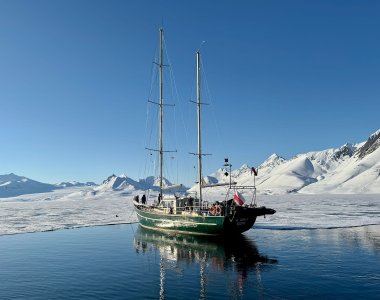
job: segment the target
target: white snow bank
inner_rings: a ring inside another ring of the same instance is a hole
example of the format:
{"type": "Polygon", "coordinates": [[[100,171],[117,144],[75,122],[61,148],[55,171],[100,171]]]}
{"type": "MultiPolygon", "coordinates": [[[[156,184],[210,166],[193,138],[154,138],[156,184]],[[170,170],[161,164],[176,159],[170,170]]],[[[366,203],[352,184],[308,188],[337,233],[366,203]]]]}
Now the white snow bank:
{"type": "Polygon", "coordinates": [[[70,188],[48,193],[32,194],[3,199],[0,202],[0,235],[52,230],[99,225],[128,223],[137,221],[132,204],[133,195],[122,191],[118,192],[114,191],[100,193],[89,187],[81,188],[70,188]]]}
{"type": "Polygon", "coordinates": [[[263,196],[259,196],[259,204],[276,209],[276,214],[257,219],[255,227],[261,228],[284,229],[303,229],[347,227],[380,224],[380,194],[375,194],[353,195],[352,194],[342,195],[311,195],[287,194],[289,195],[263,196]]]}
{"type": "MultiPolygon", "coordinates": [[[[142,195],[142,191],[127,192],[123,191],[111,191],[101,192],[88,187],[57,190],[49,193],[33,194],[4,199],[0,203],[0,235],[53,230],[89,226],[128,223],[137,221],[131,201],[136,194],[142,195]]],[[[259,228],[284,229],[319,228],[349,227],[376,224],[380,224],[380,194],[354,195],[295,195],[258,196],[258,204],[275,209],[277,213],[265,218],[259,217],[256,222],[255,227],[259,228]]],[[[205,191],[205,200],[211,201],[224,199],[224,193],[205,191]]],[[[148,195],[148,203],[153,201],[158,197],[154,192],[148,195]]],[[[244,195],[249,203],[250,195],[244,195]]]]}

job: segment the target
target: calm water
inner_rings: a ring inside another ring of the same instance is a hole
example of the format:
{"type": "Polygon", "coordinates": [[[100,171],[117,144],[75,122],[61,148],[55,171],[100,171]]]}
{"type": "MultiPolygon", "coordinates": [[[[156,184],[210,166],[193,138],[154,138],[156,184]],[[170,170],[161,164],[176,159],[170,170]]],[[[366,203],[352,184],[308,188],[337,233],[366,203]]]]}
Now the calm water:
{"type": "Polygon", "coordinates": [[[273,299],[380,299],[380,225],[353,228],[313,230],[273,230],[259,229],[251,230],[240,238],[227,241],[219,240],[207,241],[199,238],[167,236],[144,230],[136,225],[107,226],[8,236],[0,236],[0,299],[273,299]]]}

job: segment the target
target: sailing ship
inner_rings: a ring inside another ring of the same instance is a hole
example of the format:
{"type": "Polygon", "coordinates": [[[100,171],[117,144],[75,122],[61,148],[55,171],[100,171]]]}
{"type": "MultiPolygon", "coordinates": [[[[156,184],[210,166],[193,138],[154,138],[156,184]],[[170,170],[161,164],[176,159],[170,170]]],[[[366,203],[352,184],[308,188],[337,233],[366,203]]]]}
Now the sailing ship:
{"type": "MultiPolygon", "coordinates": [[[[190,195],[179,196],[171,194],[166,191],[169,187],[164,186],[163,181],[163,165],[164,155],[163,140],[163,72],[163,29],[160,27],[159,36],[160,34],[159,67],[159,107],[159,149],[155,150],[159,153],[159,163],[160,167],[159,184],[159,199],[158,203],[152,204],[141,203],[137,201],[133,202],[136,213],[141,226],[155,230],[166,232],[174,233],[198,235],[232,235],[239,234],[248,230],[253,226],[258,216],[262,216],[274,214],[275,210],[263,206],[259,208],[256,203],[256,186],[237,186],[236,182],[232,182],[231,175],[231,165],[226,158],[224,167],[229,167],[229,182],[222,185],[227,185],[228,189],[225,198],[212,203],[203,200],[202,192],[203,188],[208,188],[213,187],[204,183],[202,172],[202,159],[201,138],[201,95],[200,50],[198,49],[196,53],[197,101],[196,100],[197,109],[198,153],[192,153],[198,157],[198,168],[197,195],[194,197],[190,195]],[[250,204],[244,204],[245,198],[237,191],[246,190],[253,190],[254,196],[250,204]],[[229,199],[233,193],[233,199],[229,199]]],[[[219,186],[222,184],[217,184],[213,186],[219,186]]]]}

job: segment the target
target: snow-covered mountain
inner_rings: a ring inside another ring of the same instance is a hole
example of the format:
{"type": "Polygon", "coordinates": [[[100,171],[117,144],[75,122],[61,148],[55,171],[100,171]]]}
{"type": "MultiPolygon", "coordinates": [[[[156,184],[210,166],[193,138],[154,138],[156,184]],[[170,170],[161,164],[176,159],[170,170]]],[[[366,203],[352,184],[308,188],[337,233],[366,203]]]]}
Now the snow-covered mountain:
{"type": "Polygon", "coordinates": [[[50,192],[58,188],[57,186],[50,184],[43,183],[21,176],[11,173],[12,174],[0,175],[0,198],[11,197],[26,194],[50,192]]]}
{"type": "MultiPolygon", "coordinates": [[[[112,190],[117,191],[121,191],[121,190],[129,192],[136,190],[142,190],[140,191],[149,190],[159,191],[159,178],[152,176],[136,181],[123,174],[118,176],[114,175],[109,176],[106,180],[104,180],[102,184],[95,188],[95,191],[108,191],[112,190]]],[[[170,181],[163,177],[163,186],[171,186],[172,184],[170,181]]],[[[185,186],[182,190],[183,192],[187,190],[185,186]]]]}
{"type": "Polygon", "coordinates": [[[142,189],[142,186],[137,182],[123,174],[119,176],[117,176],[113,174],[103,181],[102,184],[95,188],[94,190],[98,192],[112,191],[119,191],[123,190],[128,191],[132,191],[138,189],[142,189]]]}
{"type": "MultiPolygon", "coordinates": [[[[136,181],[123,174],[118,176],[113,174],[103,181],[102,184],[98,185],[92,182],[81,183],[76,181],[66,182],[62,182],[55,184],[47,184],[32,180],[31,179],[13,174],[9,174],[5,175],[0,175],[0,198],[4,198],[28,194],[49,192],[60,189],[82,187],[93,187],[93,189],[86,192],[96,194],[100,192],[121,191],[126,192],[150,190],[159,191],[159,179],[152,176],[136,181]]],[[[163,180],[164,186],[170,186],[173,184],[165,178],[163,180]]],[[[188,187],[183,187],[175,191],[185,192],[188,187]]]]}
{"type": "MultiPolygon", "coordinates": [[[[291,159],[287,160],[275,154],[272,155],[259,166],[259,174],[256,178],[256,185],[259,193],[266,194],[305,193],[311,194],[330,193],[340,194],[355,193],[380,193],[380,129],[369,137],[367,141],[354,145],[350,144],[346,144],[337,149],[330,149],[302,154],[297,155],[291,159]]],[[[250,167],[243,165],[239,169],[232,171],[232,180],[237,182],[238,185],[253,185],[253,175],[250,167]]],[[[219,169],[215,173],[211,174],[203,179],[208,183],[220,183],[229,181],[229,177],[224,175],[225,170],[219,169]]]]}
{"type": "MultiPolygon", "coordinates": [[[[159,187],[160,183],[159,177],[151,176],[148,177],[143,179],[140,179],[138,183],[146,189],[150,189],[148,188],[154,189],[159,187]]],[[[165,178],[163,178],[163,186],[169,186],[173,184],[168,180],[165,178]]]]}
{"type": "MultiPolygon", "coordinates": [[[[258,193],[265,194],[283,194],[290,193],[321,194],[325,193],[346,194],[380,193],[380,130],[374,133],[364,142],[356,144],[346,144],[336,149],[330,149],[299,154],[288,160],[274,153],[258,167],[259,173],[255,179],[258,193]]],[[[43,183],[13,174],[0,175],[0,198],[16,196],[26,194],[48,192],[67,187],[82,187],[96,185],[93,183],[63,182],[55,185],[43,183]]],[[[109,191],[126,191],[126,192],[150,190],[158,191],[158,178],[153,176],[137,181],[130,178],[125,175],[111,175],[100,185],[93,188],[94,193],[109,191]]],[[[238,169],[232,171],[232,181],[236,181],[238,185],[254,185],[254,180],[252,168],[245,164],[238,169]]],[[[220,169],[203,178],[205,184],[229,183],[229,176],[225,176],[226,170],[220,169]]],[[[173,185],[168,180],[164,178],[164,186],[173,185]]],[[[194,185],[191,190],[197,189],[194,185]]],[[[185,186],[182,191],[186,190],[185,186]]]]}

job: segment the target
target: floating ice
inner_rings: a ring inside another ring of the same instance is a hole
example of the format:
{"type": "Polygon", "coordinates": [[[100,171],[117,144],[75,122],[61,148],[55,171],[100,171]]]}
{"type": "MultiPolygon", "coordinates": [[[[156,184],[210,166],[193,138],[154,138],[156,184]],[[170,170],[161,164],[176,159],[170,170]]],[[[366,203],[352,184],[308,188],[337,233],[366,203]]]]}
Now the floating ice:
{"type": "MultiPolygon", "coordinates": [[[[118,191],[112,190],[100,191],[89,187],[63,189],[48,193],[32,194],[0,199],[0,235],[52,230],[91,226],[137,222],[132,203],[133,196],[137,194],[142,195],[143,191],[118,191]]],[[[278,212],[271,216],[257,218],[255,228],[278,229],[327,228],[361,226],[372,224],[380,224],[380,198],[379,194],[353,195],[303,195],[291,194],[274,196],[267,195],[259,196],[257,203],[274,209],[278,212]]],[[[206,201],[214,199],[220,200],[224,197],[219,193],[205,192],[206,201]]],[[[148,195],[148,203],[154,201],[157,197],[156,191],[148,195]]],[[[249,195],[245,195],[249,204],[250,200],[249,195]]]]}

